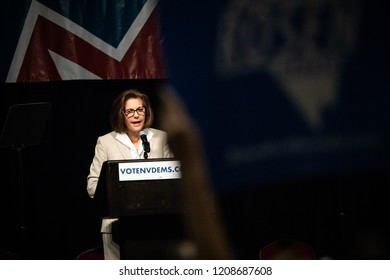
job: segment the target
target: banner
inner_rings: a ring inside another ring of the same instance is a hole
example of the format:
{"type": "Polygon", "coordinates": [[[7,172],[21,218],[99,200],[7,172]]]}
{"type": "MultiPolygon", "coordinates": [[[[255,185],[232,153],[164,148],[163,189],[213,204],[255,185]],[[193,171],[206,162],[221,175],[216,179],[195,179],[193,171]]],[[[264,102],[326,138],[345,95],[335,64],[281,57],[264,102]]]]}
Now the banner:
{"type": "Polygon", "coordinates": [[[389,18],[380,6],[366,0],[276,1],[254,0],[225,0],[184,3],[179,0],[161,1],[161,16],[171,80],[176,89],[183,97],[203,133],[212,172],[216,185],[235,188],[244,184],[255,185],[268,180],[287,180],[292,177],[310,174],[328,174],[356,170],[383,169],[389,165],[389,116],[388,71],[390,64],[388,57],[389,42],[388,35],[389,18]]]}
{"type": "Polygon", "coordinates": [[[159,33],[158,14],[157,10],[158,0],[95,1],[61,1],[55,0],[25,1],[25,5],[18,2],[18,9],[12,6],[11,1],[7,0],[1,16],[9,28],[3,31],[2,37],[6,38],[2,62],[1,67],[1,80],[9,83],[18,82],[33,82],[81,79],[144,79],[165,78],[166,74],[162,54],[162,39],[159,33]],[[22,7],[28,7],[27,11],[20,12],[22,7]]]}

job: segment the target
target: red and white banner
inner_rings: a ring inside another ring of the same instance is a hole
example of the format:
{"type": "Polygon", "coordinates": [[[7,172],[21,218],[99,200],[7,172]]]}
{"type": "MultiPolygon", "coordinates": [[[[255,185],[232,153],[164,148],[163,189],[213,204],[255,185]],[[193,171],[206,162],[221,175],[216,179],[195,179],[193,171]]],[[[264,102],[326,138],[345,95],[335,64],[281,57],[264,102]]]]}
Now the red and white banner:
{"type": "MultiPolygon", "coordinates": [[[[80,16],[66,17],[67,9],[56,11],[38,1],[33,0],[28,11],[6,78],[6,82],[29,82],[52,81],[82,79],[153,79],[166,78],[166,74],[162,51],[162,39],[159,29],[157,5],[159,0],[135,1],[125,1],[130,3],[123,5],[123,9],[132,9],[118,13],[118,18],[110,16],[112,30],[106,27],[105,33],[99,34],[99,25],[104,19],[99,16],[108,14],[114,8],[105,7],[108,12],[102,11],[103,4],[100,8],[100,13],[84,10],[79,12],[84,18],[80,16]],[[117,40],[117,44],[108,43],[110,34],[120,34],[121,38],[117,40]],[[123,23],[127,23],[128,28],[124,30],[123,23]],[[95,23],[97,28],[92,27],[95,23]]],[[[119,5],[118,0],[106,5],[119,5]]],[[[52,1],[55,7],[58,1],[52,1]]],[[[116,11],[121,11],[119,7],[115,7],[116,11]]]]}

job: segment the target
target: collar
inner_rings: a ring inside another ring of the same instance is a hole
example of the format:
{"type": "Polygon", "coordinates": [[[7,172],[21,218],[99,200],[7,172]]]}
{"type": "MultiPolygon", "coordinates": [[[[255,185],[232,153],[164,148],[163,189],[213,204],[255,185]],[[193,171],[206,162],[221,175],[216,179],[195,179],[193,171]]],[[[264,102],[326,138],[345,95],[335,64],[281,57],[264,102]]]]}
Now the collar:
{"type": "Polygon", "coordinates": [[[116,138],[117,140],[131,149],[135,149],[135,147],[134,145],[131,141],[127,134],[122,132],[123,133],[117,133],[116,138]]]}
{"type": "MultiPolygon", "coordinates": [[[[127,134],[123,132],[121,133],[117,133],[116,138],[117,140],[131,149],[132,149],[136,150],[134,145],[131,141],[127,134]]],[[[146,133],[147,141],[148,139],[149,143],[154,134],[152,130],[148,128],[144,129],[144,130],[146,133]]]]}

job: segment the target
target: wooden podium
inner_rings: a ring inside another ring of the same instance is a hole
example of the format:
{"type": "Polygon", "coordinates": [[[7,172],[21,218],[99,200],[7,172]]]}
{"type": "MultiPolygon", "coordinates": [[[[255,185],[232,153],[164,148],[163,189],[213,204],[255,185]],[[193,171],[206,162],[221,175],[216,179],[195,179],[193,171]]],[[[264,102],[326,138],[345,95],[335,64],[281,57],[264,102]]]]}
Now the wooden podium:
{"type": "Polygon", "coordinates": [[[180,162],[174,159],[150,159],[146,160],[124,160],[106,161],[103,165],[94,199],[100,218],[118,218],[118,222],[113,227],[113,238],[120,246],[120,259],[177,259],[176,248],[177,244],[186,237],[183,222],[186,212],[181,193],[181,167],[180,162]]]}

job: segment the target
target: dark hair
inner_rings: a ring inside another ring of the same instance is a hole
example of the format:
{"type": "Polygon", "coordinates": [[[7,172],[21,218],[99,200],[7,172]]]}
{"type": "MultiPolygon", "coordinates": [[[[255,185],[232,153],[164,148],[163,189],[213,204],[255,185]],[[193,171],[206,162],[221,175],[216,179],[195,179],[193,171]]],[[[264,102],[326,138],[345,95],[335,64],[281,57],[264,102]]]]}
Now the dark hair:
{"type": "Polygon", "coordinates": [[[125,116],[123,112],[127,100],[134,98],[135,99],[141,99],[144,107],[146,108],[145,119],[145,123],[144,127],[147,128],[151,127],[152,123],[153,123],[154,117],[150,102],[150,101],[147,95],[140,92],[134,89],[129,89],[122,92],[117,96],[113,102],[111,109],[110,116],[110,123],[113,130],[120,133],[128,131],[124,120],[125,116]]]}

